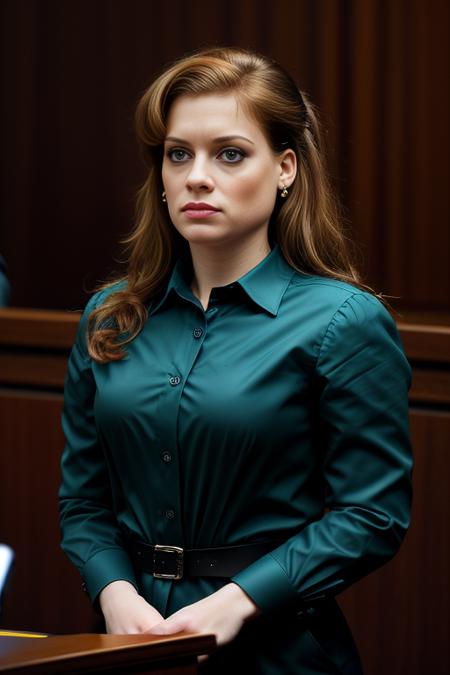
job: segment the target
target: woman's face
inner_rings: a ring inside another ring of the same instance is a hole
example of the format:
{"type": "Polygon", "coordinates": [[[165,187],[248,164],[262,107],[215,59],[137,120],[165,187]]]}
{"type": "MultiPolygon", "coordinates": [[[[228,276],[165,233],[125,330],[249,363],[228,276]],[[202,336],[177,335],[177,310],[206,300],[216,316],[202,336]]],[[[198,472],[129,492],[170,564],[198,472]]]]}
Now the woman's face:
{"type": "Polygon", "coordinates": [[[271,149],[260,127],[243,109],[235,95],[230,93],[180,97],[172,104],[168,118],[162,170],[162,177],[170,217],[177,230],[189,243],[219,245],[267,238],[268,223],[275,204],[277,190],[285,185],[289,186],[295,177],[295,154],[290,149],[277,156],[271,149]]]}

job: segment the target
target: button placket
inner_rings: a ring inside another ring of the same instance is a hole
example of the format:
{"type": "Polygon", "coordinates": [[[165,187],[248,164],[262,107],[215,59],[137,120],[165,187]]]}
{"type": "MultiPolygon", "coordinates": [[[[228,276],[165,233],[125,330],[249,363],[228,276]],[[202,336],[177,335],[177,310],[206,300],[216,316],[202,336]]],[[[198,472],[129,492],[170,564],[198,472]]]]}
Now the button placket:
{"type": "Polygon", "coordinates": [[[161,477],[164,487],[165,496],[159,506],[158,513],[159,518],[158,537],[163,543],[176,544],[183,540],[182,527],[182,517],[181,494],[179,483],[178,440],[177,420],[180,403],[184,388],[188,382],[189,374],[194,365],[201,350],[206,333],[206,318],[204,314],[200,316],[196,313],[193,324],[189,320],[190,326],[190,334],[185,334],[189,342],[184,357],[180,358],[183,350],[173,352],[172,357],[173,370],[166,371],[168,388],[163,415],[165,419],[164,432],[160,438],[160,455],[161,477]]]}

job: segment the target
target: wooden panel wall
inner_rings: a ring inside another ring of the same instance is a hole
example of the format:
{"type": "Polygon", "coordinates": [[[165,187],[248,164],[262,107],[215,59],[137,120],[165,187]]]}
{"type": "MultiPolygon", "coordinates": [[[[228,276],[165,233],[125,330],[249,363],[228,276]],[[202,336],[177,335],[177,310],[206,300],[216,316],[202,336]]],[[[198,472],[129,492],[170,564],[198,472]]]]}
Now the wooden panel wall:
{"type": "Polygon", "coordinates": [[[0,389],[0,416],[1,442],[0,465],[1,484],[0,499],[0,539],[14,549],[16,558],[3,607],[3,617],[8,627],[56,633],[86,632],[95,631],[100,623],[92,612],[89,601],[82,591],[79,575],[60,550],[57,493],[59,485],[59,459],[64,440],[59,422],[62,405],[62,395],[48,392],[0,389]]]}
{"type": "Polygon", "coordinates": [[[59,544],[60,539],[57,496],[60,479],[59,461],[64,442],[60,421],[63,399],[62,392],[69,347],[74,339],[79,315],[48,311],[0,310],[0,542],[9,544],[15,552],[16,558],[4,600],[2,620],[7,627],[55,633],[87,632],[101,630],[102,623],[92,610],[87,597],[81,590],[80,577],[61,550],[59,544]]]}
{"type": "Polygon", "coordinates": [[[450,307],[449,150],[449,3],[445,0],[190,0],[113,2],[108,0],[3,0],[0,4],[0,47],[4,67],[0,70],[2,159],[1,163],[0,250],[8,261],[15,306],[81,308],[86,298],[85,290],[119,266],[117,241],[130,230],[133,211],[133,195],[144,174],[133,138],[132,119],[137,97],[163,64],[189,50],[212,44],[230,44],[262,50],[287,67],[322,110],[330,146],[332,170],[347,210],[369,283],[385,293],[400,297],[395,304],[409,309],[449,311],[450,307]]]}
{"type": "Polygon", "coordinates": [[[450,671],[450,653],[448,647],[450,628],[449,600],[450,596],[450,502],[448,496],[450,477],[450,326],[426,325],[413,322],[399,324],[404,345],[413,370],[413,382],[410,395],[410,418],[414,457],[412,524],[398,555],[390,563],[357,584],[340,597],[340,603],[347,617],[362,654],[366,675],[384,675],[425,674],[444,675],[450,671]]]}
{"type": "Polygon", "coordinates": [[[362,654],[366,675],[413,675],[445,675],[450,672],[448,641],[450,630],[448,602],[450,595],[450,551],[449,538],[450,504],[448,497],[448,487],[450,480],[449,440],[450,436],[450,412],[413,410],[411,417],[411,427],[415,456],[414,497],[411,527],[399,553],[389,564],[360,582],[343,595],[340,602],[362,654]]]}

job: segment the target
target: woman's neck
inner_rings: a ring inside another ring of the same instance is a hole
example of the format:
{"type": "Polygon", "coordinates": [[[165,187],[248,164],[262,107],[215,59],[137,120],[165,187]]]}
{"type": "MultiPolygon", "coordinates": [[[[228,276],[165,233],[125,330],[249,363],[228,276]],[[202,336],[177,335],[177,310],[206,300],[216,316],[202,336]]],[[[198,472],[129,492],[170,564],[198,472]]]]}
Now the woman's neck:
{"type": "Polygon", "coordinates": [[[206,310],[208,305],[211,288],[224,286],[239,278],[254,267],[268,255],[271,249],[268,240],[259,241],[249,241],[244,244],[240,243],[234,247],[230,246],[218,247],[191,243],[190,248],[194,273],[191,288],[194,293],[206,310]]]}

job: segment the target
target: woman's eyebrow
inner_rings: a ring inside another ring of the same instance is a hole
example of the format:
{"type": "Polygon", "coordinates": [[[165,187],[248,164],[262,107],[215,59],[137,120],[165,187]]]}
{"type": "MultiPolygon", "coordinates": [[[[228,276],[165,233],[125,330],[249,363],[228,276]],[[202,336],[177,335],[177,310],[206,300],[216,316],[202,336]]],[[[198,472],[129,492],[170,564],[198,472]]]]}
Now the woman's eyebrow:
{"type": "MultiPolygon", "coordinates": [[[[213,142],[216,143],[228,142],[236,139],[240,139],[245,141],[255,146],[255,143],[246,137],[239,135],[229,135],[227,136],[223,136],[213,139],[213,142]]],[[[168,136],[165,138],[165,142],[175,142],[183,144],[189,144],[189,141],[176,137],[172,136],[168,136]]]]}

